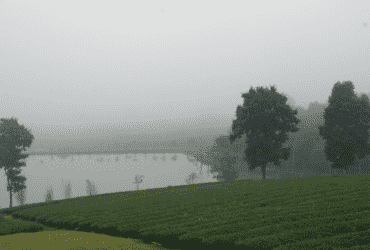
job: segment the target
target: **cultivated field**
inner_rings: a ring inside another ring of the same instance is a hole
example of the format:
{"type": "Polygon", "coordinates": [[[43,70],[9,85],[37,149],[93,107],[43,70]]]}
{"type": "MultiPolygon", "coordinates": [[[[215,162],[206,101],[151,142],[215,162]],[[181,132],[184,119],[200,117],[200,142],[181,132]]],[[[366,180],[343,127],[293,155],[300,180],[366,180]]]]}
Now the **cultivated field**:
{"type": "Polygon", "coordinates": [[[6,214],[11,217],[1,217],[0,240],[2,249],[17,249],[22,246],[31,249],[76,249],[129,249],[306,249],[370,249],[370,215],[369,190],[370,186],[369,175],[344,175],[315,177],[257,180],[241,180],[225,182],[206,183],[145,190],[105,194],[26,205],[0,210],[1,214],[6,214]]]}

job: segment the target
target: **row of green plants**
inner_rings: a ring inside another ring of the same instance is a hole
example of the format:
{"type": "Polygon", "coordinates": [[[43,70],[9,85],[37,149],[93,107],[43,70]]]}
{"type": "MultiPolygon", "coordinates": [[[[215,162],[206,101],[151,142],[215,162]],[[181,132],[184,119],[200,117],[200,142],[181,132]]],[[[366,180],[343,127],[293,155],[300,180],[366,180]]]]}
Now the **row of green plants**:
{"type": "MultiPolygon", "coordinates": [[[[237,249],[310,249],[359,249],[359,245],[370,248],[370,206],[368,202],[370,182],[368,175],[345,175],[336,177],[328,176],[297,178],[255,180],[243,180],[196,184],[154,189],[123,192],[74,198],[36,204],[24,205],[21,211],[15,207],[1,210],[20,220],[18,230],[38,230],[43,227],[55,227],[73,230],[79,227],[79,231],[92,232],[143,240],[145,242],[157,242],[166,248],[176,248],[186,249],[195,248],[212,249],[212,247],[237,249]],[[28,224],[34,221],[41,224],[28,224]]],[[[14,233],[14,227],[7,230],[8,234],[14,233]]],[[[6,229],[1,229],[3,234],[6,229]]]]}

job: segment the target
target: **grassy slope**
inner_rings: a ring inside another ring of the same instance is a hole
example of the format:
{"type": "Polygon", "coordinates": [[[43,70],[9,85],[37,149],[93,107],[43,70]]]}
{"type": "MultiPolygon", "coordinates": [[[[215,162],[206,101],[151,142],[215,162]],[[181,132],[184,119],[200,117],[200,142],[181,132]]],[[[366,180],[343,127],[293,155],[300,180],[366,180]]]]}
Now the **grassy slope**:
{"type": "MultiPolygon", "coordinates": [[[[211,183],[204,183],[192,185],[155,189],[98,195],[94,197],[75,198],[61,201],[53,201],[63,210],[73,207],[74,211],[68,211],[71,213],[80,214],[82,208],[86,213],[93,211],[105,211],[104,209],[114,209],[118,207],[122,210],[126,205],[130,208],[122,212],[126,217],[129,210],[147,217],[150,213],[165,214],[156,210],[157,204],[166,203],[168,209],[179,209],[174,211],[193,217],[202,217],[204,221],[213,220],[217,213],[227,216],[238,214],[250,219],[252,224],[259,221],[252,221],[261,216],[271,216],[271,213],[283,214],[285,210],[290,212],[285,215],[288,221],[289,214],[298,214],[303,210],[306,217],[309,210],[313,217],[308,220],[314,224],[319,222],[317,212],[330,210],[342,216],[351,216],[349,210],[339,208],[349,207],[348,200],[355,197],[357,203],[350,206],[354,208],[359,207],[363,209],[369,207],[367,186],[369,176],[365,175],[352,175],[354,176],[290,178],[274,180],[275,179],[252,181],[254,180],[241,180],[229,182],[211,183]],[[97,200],[109,201],[109,207],[104,208],[97,200]],[[89,201],[90,206],[86,206],[89,201]]],[[[1,213],[13,214],[16,218],[18,207],[0,210],[1,213]]],[[[46,225],[43,231],[51,231],[56,230],[46,225]]],[[[26,205],[30,210],[32,206],[45,205],[45,202],[33,205],[26,205]]],[[[257,226],[253,231],[269,231],[257,226]]],[[[285,227],[290,224],[281,222],[281,228],[285,227]]],[[[109,221],[111,212],[104,215],[109,221]]],[[[69,228],[64,230],[71,232],[75,228],[69,228]]],[[[165,248],[167,243],[159,241],[165,248]]],[[[238,218],[234,223],[242,219],[238,218]]],[[[119,218],[116,213],[115,218],[119,218]]],[[[286,233],[291,233],[289,229],[286,233]]]]}

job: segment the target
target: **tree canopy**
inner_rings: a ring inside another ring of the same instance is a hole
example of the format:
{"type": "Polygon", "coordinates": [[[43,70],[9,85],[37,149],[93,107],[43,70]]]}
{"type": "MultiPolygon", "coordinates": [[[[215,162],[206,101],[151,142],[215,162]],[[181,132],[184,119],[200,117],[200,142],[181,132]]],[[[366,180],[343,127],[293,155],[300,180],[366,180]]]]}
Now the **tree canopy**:
{"type": "Polygon", "coordinates": [[[25,160],[30,154],[21,153],[31,146],[34,139],[34,137],[29,130],[24,127],[23,125],[19,125],[17,119],[13,117],[9,119],[5,118],[0,118],[0,168],[4,168],[7,179],[7,191],[10,192],[10,209],[12,206],[12,194],[19,192],[25,189],[27,187],[25,185],[26,177],[20,175],[21,171],[20,167],[26,166],[25,161],[20,160],[25,160]]]}
{"type": "Polygon", "coordinates": [[[269,88],[257,87],[256,90],[251,87],[248,93],[241,94],[244,99],[243,105],[238,105],[236,111],[236,118],[232,123],[232,134],[228,137],[232,143],[246,133],[247,137],[245,142],[247,146],[244,151],[245,160],[248,164],[250,170],[254,170],[257,166],[261,167],[263,179],[266,179],[266,169],[267,163],[271,162],[278,166],[281,164],[280,159],[288,160],[290,153],[290,148],[283,148],[282,145],[287,141],[288,137],[287,132],[296,132],[299,130],[296,126],[300,120],[296,117],[298,111],[292,109],[287,103],[287,98],[283,95],[277,92],[276,88],[273,86],[269,88]]]}
{"type": "Polygon", "coordinates": [[[345,82],[338,82],[333,86],[331,96],[329,96],[329,106],[325,109],[324,118],[324,125],[319,127],[320,135],[326,140],[325,149],[326,158],[333,163],[331,167],[336,168],[343,169],[347,172],[347,168],[355,163],[356,159],[363,159],[365,156],[370,155],[369,135],[370,121],[370,106],[368,97],[364,94],[359,98],[354,92],[354,84],[350,81],[345,82]]]}

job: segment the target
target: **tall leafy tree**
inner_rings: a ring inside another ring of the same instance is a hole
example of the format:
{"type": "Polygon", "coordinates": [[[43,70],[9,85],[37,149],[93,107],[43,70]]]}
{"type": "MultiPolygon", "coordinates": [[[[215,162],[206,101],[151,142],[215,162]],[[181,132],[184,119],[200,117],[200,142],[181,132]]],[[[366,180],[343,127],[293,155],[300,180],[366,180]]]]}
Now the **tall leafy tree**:
{"type": "Polygon", "coordinates": [[[26,177],[20,175],[21,171],[20,167],[26,166],[25,159],[30,155],[22,153],[27,150],[25,149],[30,147],[34,139],[34,137],[29,130],[25,128],[25,126],[18,124],[18,118],[0,118],[0,168],[4,168],[5,173],[7,178],[7,191],[10,192],[10,203],[9,207],[12,208],[12,197],[13,193],[18,193],[26,188],[25,181],[26,181],[26,177]]]}
{"type": "Polygon", "coordinates": [[[320,134],[326,142],[325,147],[325,154],[327,159],[333,163],[332,168],[344,169],[346,173],[349,166],[353,165],[357,158],[362,159],[368,155],[370,155],[370,145],[368,144],[370,123],[370,106],[368,97],[364,94],[359,98],[354,92],[354,84],[350,81],[338,82],[333,86],[331,96],[329,96],[329,106],[325,109],[324,118],[324,125],[319,127],[320,134]]]}
{"type": "Polygon", "coordinates": [[[293,110],[290,106],[286,104],[287,98],[283,95],[277,92],[276,87],[273,86],[269,88],[257,87],[256,90],[251,87],[248,93],[241,94],[244,99],[243,105],[238,105],[236,111],[236,118],[232,123],[232,133],[229,137],[232,143],[246,133],[247,137],[245,142],[247,146],[244,151],[244,156],[246,161],[249,166],[249,170],[253,170],[259,166],[261,167],[263,179],[266,179],[266,171],[267,163],[271,162],[278,166],[281,164],[280,159],[288,160],[290,153],[290,148],[283,148],[282,144],[286,142],[289,136],[286,132],[298,132],[297,124],[300,120],[296,117],[298,110],[293,110]]]}

